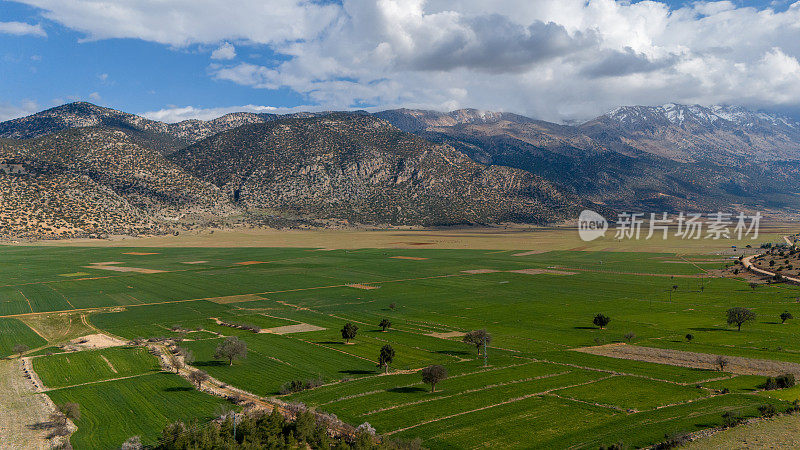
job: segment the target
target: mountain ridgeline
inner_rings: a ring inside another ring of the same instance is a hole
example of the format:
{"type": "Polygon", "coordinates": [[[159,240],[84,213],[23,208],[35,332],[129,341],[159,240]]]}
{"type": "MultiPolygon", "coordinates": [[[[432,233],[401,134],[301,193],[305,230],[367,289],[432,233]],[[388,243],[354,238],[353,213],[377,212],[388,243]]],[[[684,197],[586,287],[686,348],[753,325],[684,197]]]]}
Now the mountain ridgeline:
{"type": "Polygon", "coordinates": [[[579,126],[558,125],[513,114],[466,109],[447,113],[402,109],[369,114],[365,112],[301,113],[289,115],[234,113],[213,120],[164,123],[86,103],[73,103],[0,124],[0,188],[5,206],[0,214],[0,237],[56,238],[116,234],[161,234],[211,226],[259,225],[278,226],[436,226],[514,223],[547,224],[575,218],[584,207],[611,214],[616,210],[652,211],[754,209],[777,214],[793,214],[799,204],[795,192],[800,191],[800,124],[785,117],[749,111],[741,108],[668,105],[657,107],[621,107],[579,126]]]}

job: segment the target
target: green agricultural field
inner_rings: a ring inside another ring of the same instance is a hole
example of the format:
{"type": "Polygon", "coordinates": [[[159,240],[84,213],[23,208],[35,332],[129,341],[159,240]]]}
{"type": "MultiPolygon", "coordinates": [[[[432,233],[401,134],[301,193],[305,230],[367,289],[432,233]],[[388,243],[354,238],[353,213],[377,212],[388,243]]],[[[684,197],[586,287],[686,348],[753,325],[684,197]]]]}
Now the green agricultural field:
{"type": "Polygon", "coordinates": [[[63,353],[33,358],[33,367],[46,388],[52,389],[144,374],[160,371],[157,360],[143,348],[120,347],[97,350],[63,353]]]}
{"type": "Polygon", "coordinates": [[[31,349],[44,345],[48,342],[38,335],[30,328],[18,319],[12,318],[4,318],[0,317],[0,357],[5,357],[12,354],[13,350],[16,345],[24,345],[31,349]]]}
{"type": "Polygon", "coordinates": [[[153,443],[162,428],[169,423],[180,420],[187,421],[197,420],[203,422],[213,418],[227,402],[195,390],[190,383],[176,375],[167,373],[155,373],[145,376],[74,387],[52,391],[48,394],[56,404],[74,402],[80,405],[81,417],[76,423],[78,430],[70,439],[75,448],[88,449],[99,449],[118,448],[129,437],[139,435],[145,443],[153,443]]]}
{"type": "MultiPolygon", "coordinates": [[[[743,280],[715,276],[730,261],[729,256],[705,253],[698,245],[691,255],[668,253],[661,246],[660,253],[565,250],[542,252],[418,248],[344,249],[325,251],[300,248],[169,248],[11,247],[6,256],[9,271],[0,273],[1,297],[6,299],[0,323],[18,323],[15,314],[38,312],[37,323],[62,311],[84,316],[87,325],[125,339],[165,337],[179,338],[195,357],[193,366],[230,385],[264,396],[304,403],[335,415],[356,426],[367,421],[380,432],[404,438],[421,438],[429,448],[500,447],[594,448],[622,441],[631,446],[646,446],[662,441],[665,434],[694,431],[718,425],[727,411],[756,416],[758,406],[771,402],[782,411],[799,395],[793,389],[752,396],[763,377],[613,358],[577,352],[574,348],[611,344],[670,349],[800,363],[800,319],[781,324],[778,315],[785,310],[800,318],[800,289],[783,283],[752,288],[743,280]],[[226,336],[235,336],[247,343],[247,356],[230,364],[213,354],[226,336]],[[486,361],[476,347],[461,343],[461,333],[483,327],[492,334],[486,361]],[[758,316],[739,331],[725,323],[725,310],[735,306],[750,307],[758,316]],[[432,364],[443,365],[451,376],[437,385],[435,394],[421,380],[419,369],[432,364]],[[287,395],[278,393],[285,382],[319,380],[324,386],[287,395]],[[380,348],[388,344],[396,351],[387,376],[377,364],[380,348]],[[347,321],[359,327],[355,338],[347,345],[339,332],[347,321]],[[217,321],[258,325],[265,332],[257,333],[219,325],[217,321]],[[612,318],[605,330],[595,326],[591,319],[600,312],[612,318]],[[132,271],[120,272],[98,268],[97,262],[113,262],[132,271]],[[377,326],[384,318],[392,323],[385,333],[377,326]]],[[[155,437],[168,415],[99,432],[90,418],[108,414],[101,402],[111,394],[133,402],[147,380],[183,381],[167,374],[150,374],[152,363],[136,362],[135,349],[118,349],[35,357],[34,367],[48,387],[62,387],[50,392],[61,403],[71,395],[82,397],[84,415],[73,441],[89,449],[135,433],[155,437]],[[57,367],[75,367],[67,378],[57,374],[57,367]],[[134,377],[116,381],[102,381],[124,376],[134,377]]],[[[188,389],[162,390],[152,400],[157,406],[165,397],[181,403],[181,417],[203,419],[215,400],[188,389]]],[[[139,411],[158,407],[141,404],[129,409],[139,411]]]]}

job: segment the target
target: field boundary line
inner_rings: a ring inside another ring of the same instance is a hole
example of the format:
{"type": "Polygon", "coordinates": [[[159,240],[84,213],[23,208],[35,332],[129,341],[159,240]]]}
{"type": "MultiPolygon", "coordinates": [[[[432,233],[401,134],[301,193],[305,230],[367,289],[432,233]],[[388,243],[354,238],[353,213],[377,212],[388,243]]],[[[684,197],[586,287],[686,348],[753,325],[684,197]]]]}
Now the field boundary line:
{"type": "MultiPolygon", "coordinates": [[[[682,386],[688,386],[707,382],[713,380],[704,380],[693,382],[680,382],[652,377],[650,376],[632,373],[621,372],[611,369],[604,369],[570,363],[554,361],[543,359],[536,359],[536,361],[559,365],[563,365],[580,369],[598,372],[611,374],[615,376],[626,376],[633,377],[682,386]]],[[[730,379],[734,377],[726,377],[730,379]]],[[[723,377],[722,379],[727,379],[723,377]]]]}
{"type": "Polygon", "coordinates": [[[498,403],[485,406],[471,410],[461,412],[425,421],[406,427],[383,433],[386,436],[391,435],[421,426],[436,422],[453,418],[472,413],[481,411],[508,404],[513,403],[535,397],[541,397],[551,393],[552,392],[558,390],[582,386],[598,382],[612,377],[615,375],[608,375],[610,376],[603,377],[593,380],[568,386],[559,387],[536,393],[531,393],[520,397],[514,398],[498,403]]]}
{"type": "MultiPolygon", "coordinates": [[[[92,311],[101,312],[121,307],[128,308],[135,307],[192,302],[199,301],[208,301],[217,297],[207,297],[203,298],[197,298],[144,303],[123,305],[101,306],[71,309],[72,310],[58,310],[35,312],[31,309],[31,313],[24,313],[4,315],[0,315],[0,318],[9,318],[33,315],[40,315],[65,312],[92,311]]],[[[423,277],[366,282],[363,284],[376,284],[401,282],[422,280],[442,278],[468,276],[473,274],[460,273],[458,274],[452,274],[429,276],[423,277]]],[[[248,295],[263,295],[304,291],[347,287],[347,284],[332,285],[320,286],[273,291],[251,293],[248,295]]],[[[79,281],[77,280],[59,280],[55,281],[41,282],[42,283],[69,281],[79,281]]],[[[260,301],[266,299],[255,299],[253,300],[245,300],[239,303],[245,303],[251,301],[260,301]]],[[[124,276],[136,276],[134,275],[121,275],[124,276]]],[[[114,278],[112,277],[99,277],[102,278],[114,278]]]]}
{"type": "Polygon", "coordinates": [[[565,400],[589,405],[613,410],[625,413],[635,413],[640,411],[632,408],[631,409],[627,409],[613,405],[594,402],[589,401],[570,397],[566,397],[555,393],[550,393],[549,396],[565,400]]]}
{"type": "Polygon", "coordinates": [[[27,302],[32,313],[34,312],[30,301],[27,296],[26,296],[22,290],[18,290],[23,297],[26,301],[27,302]]]}
{"type": "MultiPolygon", "coordinates": [[[[448,377],[448,379],[458,378],[470,375],[479,374],[499,370],[517,367],[534,363],[534,361],[526,361],[528,362],[485,368],[472,372],[467,372],[448,377]]],[[[387,391],[387,389],[380,389],[371,391],[354,394],[349,395],[322,403],[316,404],[317,407],[323,406],[338,402],[370,395],[387,391]]],[[[347,382],[337,381],[306,390],[307,391],[345,383],[347,382]]],[[[379,374],[362,377],[352,381],[359,381],[372,378],[386,376],[386,374],[383,373],[379,374]]],[[[390,373],[387,375],[396,375],[406,373],[410,373],[419,372],[422,368],[405,371],[390,373]]],[[[400,386],[395,386],[395,388],[405,388],[423,384],[423,382],[419,381],[413,383],[400,386]]]]}
{"type": "Polygon", "coordinates": [[[83,386],[103,383],[113,381],[123,380],[145,376],[154,375],[160,373],[167,373],[163,370],[159,370],[133,375],[101,380],[92,381],[73,385],[53,388],[45,388],[39,392],[45,393],[60,390],[83,386]]]}
{"type": "Polygon", "coordinates": [[[449,395],[423,399],[417,401],[404,403],[369,411],[361,414],[361,416],[366,416],[409,406],[455,397],[505,386],[543,379],[555,377],[572,373],[570,370],[563,372],[538,376],[487,385],[477,388],[470,389],[462,391],[449,395]]]}
{"type": "Polygon", "coordinates": [[[59,291],[55,289],[51,286],[48,283],[47,287],[60,295],[70,307],[74,309],[75,308],[67,298],[59,291]]]}

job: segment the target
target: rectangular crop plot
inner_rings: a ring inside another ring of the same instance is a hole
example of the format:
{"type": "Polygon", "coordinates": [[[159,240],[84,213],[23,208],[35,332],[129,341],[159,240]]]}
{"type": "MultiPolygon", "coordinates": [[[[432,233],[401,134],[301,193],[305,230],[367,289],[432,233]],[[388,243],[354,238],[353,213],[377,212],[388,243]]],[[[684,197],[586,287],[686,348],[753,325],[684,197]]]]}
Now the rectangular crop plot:
{"type": "Polygon", "coordinates": [[[231,367],[227,361],[218,360],[212,357],[216,348],[223,339],[184,342],[185,346],[194,352],[195,358],[194,366],[227,383],[261,395],[275,394],[284,383],[298,379],[316,379],[320,377],[327,382],[347,377],[357,377],[376,373],[378,369],[375,362],[362,359],[347,353],[331,349],[285,336],[248,333],[239,336],[248,344],[248,354],[246,358],[235,362],[231,367]]]}
{"type": "Polygon", "coordinates": [[[675,403],[680,403],[709,396],[708,392],[700,389],[636,377],[620,376],[599,381],[591,385],[582,386],[555,391],[554,393],[565,398],[582,400],[592,403],[620,408],[626,410],[644,410],[675,403]]]}
{"type": "Polygon", "coordinates": [[[72,402],[80,404],[81,417],[76,423],[78,430],[70,439],[75,448],[117,448],[131,436],[140,435],[144,444],[153,444],[162,428],[169,423],[179,420],[189,422],[195,419],[202,423],[213,418],[221,405],[228,404],[223,400],[195,390],[190,383],[177,375],[168,373],[155,373],[150,375],[49,391],[48,395],[57,404],[72,402]]]}
{"type": "Polygon", "coordinates": [[[37,334],[30,328],[18,319],[14,318],[0,318],[0,357],[5,357],[12,354],[14,346],[19,345],[24,345],[31,349],[47,344],[46,340],[37,334]]]}
{"type": "MultiPolygon", "coordinates": [[[[395,409],[402,409],[415,405],[437,400],[459,403],[461,396],[477,395],[481,391],[493,392],[508,389],[519,392],[522,396],[532,386],[544,386],[550,378],[554,380],[564,380],[567,375],[583,371],[539,363],[529,363],[522,365],[482,370],[455,375],[437,385],[437,392],[431,394],[430,387],[422,383],[420,374],[406,377],[396,377],[395,382],[404,381],[405,383],[390,385],[382,389],[369,390],[365,395],[358,395],[327,402],[323,408],[334,412],[339,416],[355,422],[363,421],[365,417],[377,416],[395,409]]],[[[297,398],[304,398],[301,393],[297,398]]]]}
{"type": "Polygon", "coordinates": [[[224,314],[228,311],[229,307],[206,301],[195,301],[197,302],[174,303],[159,305],[151,305],[136,307],[130,307],[126,310],[121,312],[102,313],[91,316],[90,320],[97,327],[108,331],[116,335],[131,339],[141,337],[145,338],[175,335],[169,329],[176,325],[189,330],[206,325],[209,318],[224,314]]]}
{"type": "Polygon", "coordinates": [[[580,433],[589,428],[610,422],[620,413],[607,409],[579,403],[563,401],[552,397],[532,397],[499,405],[495,407],[476,411],[425,424],[396,435],[402,438],[421,437],[429,448],[499,448],[518,449],[541,448],[565,448],[566,446],[549,446],[544,444],[555,437],[560,437],[563,433],[574,432],[580,433]]]}
{"type": "Polygon", "coordinates": [[[119,347],[100,350],[91,350],[50,355],[33,358],[33,367],[46,388],[52,389],[117,378],[127,377],[152,372],[156,372],[160,370],[157,359],[142,348],[119,347]]]}

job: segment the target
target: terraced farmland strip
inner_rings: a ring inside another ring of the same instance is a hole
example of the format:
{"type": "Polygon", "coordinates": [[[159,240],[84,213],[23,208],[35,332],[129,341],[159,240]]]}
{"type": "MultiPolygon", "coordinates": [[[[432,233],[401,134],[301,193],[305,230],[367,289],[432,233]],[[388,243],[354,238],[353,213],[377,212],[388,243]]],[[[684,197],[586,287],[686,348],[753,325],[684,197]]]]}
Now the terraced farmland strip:
{"type": "Polygon", "coordinates": [[[45,345],[48,342],[40,336],[29,327],[19,320],[14,318],[0,318],[0,357],[5,357],[13,354],[13,348],[17,345],[24,345],[31,349],[45,345]]]}
{"type": "Polygon", "coordinates": [[[139,435],[146,444],[153,444],[160,430],[167,424],[178,420],[189,421],[197,419],[202,423],[213,418],[220,405],[226,404],[224,400],[197,391],[186,381],[177,375],[168,373],[154,373],[154,374],[96,384],[92,384],[53,391],[47,393],[56,404],[71,402],[79,403],[81,410],[81,417],[76,423],[79,429],[72,437],[72,443],[77,448],[118,448],[129,437],[139,435]]]}
{"type": "Polygon", "coordinates": [[[104,380],[144,374],[160,370],[157,359],[142,348],[119,347],[106,349],[54,354],[49,356],[40,356],[32,359],[33,367],[46,387],[50,389],[76,385],[104,380]]]}

